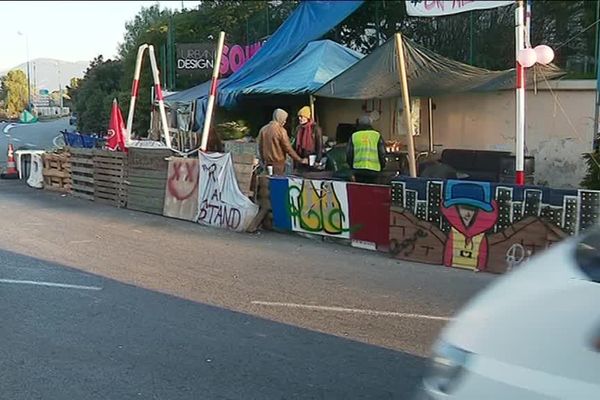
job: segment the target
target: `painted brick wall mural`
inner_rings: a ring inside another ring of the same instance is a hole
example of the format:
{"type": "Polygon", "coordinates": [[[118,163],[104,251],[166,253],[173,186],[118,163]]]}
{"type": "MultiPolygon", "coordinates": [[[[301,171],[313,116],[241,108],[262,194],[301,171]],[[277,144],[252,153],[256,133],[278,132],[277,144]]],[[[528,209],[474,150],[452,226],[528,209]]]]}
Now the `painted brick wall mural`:
{"type": "Polygon", "coordinates": [[[392,183],[389,233],[390,237],[390,250],[396,258],[461,268],[501,273],[539,251],[546,248],[568,236],[583,231],[597,222],[600,210],[600,192],[584,190],[560,190],[538,187],[518,187],[511,185],[464,181],[443,181],[414,178],[406,178],[392,183]]]}

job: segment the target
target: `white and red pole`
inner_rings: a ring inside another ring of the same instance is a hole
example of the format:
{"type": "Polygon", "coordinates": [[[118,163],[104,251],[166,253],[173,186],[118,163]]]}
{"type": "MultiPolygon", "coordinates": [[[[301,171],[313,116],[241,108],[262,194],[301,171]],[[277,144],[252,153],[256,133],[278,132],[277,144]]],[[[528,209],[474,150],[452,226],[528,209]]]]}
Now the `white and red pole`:
{"type": "Polygon", "coordinates": [[[139,80],[143,55],[144,51],[148,48],[148,44],[142,44],[138,49],[134,74],[132,85],[131,98],[128,116],[127,121],[126,134],[125,132],[126,145],[129,146],[131,135],[133,119],[135,105],[138,94],[139,86],[139,80]]]}
{"type": "Polygon", "coordinates": [[[515,183],[518,185],[524,185],[525,181],[524,164],[525,130],[525,81],[526,83],[525,68],[518,62],[519,52],[525,48],[524,33],[525,33],[524,20],[524,7],[523,0],[517,0],[517,6],[515,10],[515,24],[516,46],[516,124],[515,147],[516,168],[515,175],[515,183]]]}
{"type": "Polygon", "coordinates": [[[211,86],[207,106],[202,134],[202,137],[200,149],[205,152],[206,150],[208,142],[209,132],[212,116],[217,89],[219,72],[225,37],[225,32],[221,31],[219,36],[212,76],[211,86]]]}
{"type": "Polygon", "coordinates": [[[153,45],[149,45],[149,53],[153,77],[155,93],[156,98],[158,102],[159,110],[160,115],[163,134],[165,139],[165,143],[168,148],[171,148],[171,141],[165,108],[161,85],[160,82],[159,70],[157,64],[153,45]]]}

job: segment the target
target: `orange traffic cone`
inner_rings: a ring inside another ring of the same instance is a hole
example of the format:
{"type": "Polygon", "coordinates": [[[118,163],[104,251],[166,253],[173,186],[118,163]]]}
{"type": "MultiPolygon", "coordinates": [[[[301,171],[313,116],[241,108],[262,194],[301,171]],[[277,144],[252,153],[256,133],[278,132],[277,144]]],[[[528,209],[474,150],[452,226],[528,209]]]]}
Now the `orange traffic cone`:
{"type": "Polygon", "coordinates": [[[3,179],[17,179],[19,178],[14,157],[14,149],[13,145],[9,142],[8,146],[7,167],[6,172],[1,175],[0,177],[3,179]]]}

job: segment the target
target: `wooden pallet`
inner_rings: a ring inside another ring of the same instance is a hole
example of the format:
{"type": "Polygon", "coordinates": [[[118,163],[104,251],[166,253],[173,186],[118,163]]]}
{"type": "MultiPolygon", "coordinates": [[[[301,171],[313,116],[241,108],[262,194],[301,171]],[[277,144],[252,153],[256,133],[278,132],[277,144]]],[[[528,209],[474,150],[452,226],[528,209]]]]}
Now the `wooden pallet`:
{"type": "Polygon", "coordinates": [[[253,198],[256,185],[256,176],[255,171],[258,164],[258,158],[250,154],[232,154],[232,160],[237,181],[240,189],[248,198],[253,198]]]}
{"type": "Polygon", "coordinates": [[[127,189],[127,208],[129,209],[162,215],[164,210],[164,203],[168,166],[167,158],[173,155],[172,150],[162,149],[152,149],[130,148],[128,155],[128,173],[126,181],[127,189]]]}
{"type": "Polygon", "coordinates": [[[95,150],[93,158],[94,174],[93,173],[94,195],[94,200],[100,202],[112,205],[118,207],[125,207],[127,200],[127,191],[125,185],[125,181],[127,173],[127,154],[122,152],[113,152],[105,150],[95,150]]]}
{"type": "Polygon", "coordinates": [[[71,191],[71,166],[69,153],[47,153],[42,155],[43,164],[43,168],[42,172],[45,189],[58,192],[67,193],[71,191]]]}
{"type": "Polygon", "coordinates": [[[72,184],[71,189],[73,196],[89,200],[94,200],[94,165],[93,158],[94,150],[85,148],[70,148],[69,151],[71,155],[70,159],[71,163],[71,176],[72,184]]]}

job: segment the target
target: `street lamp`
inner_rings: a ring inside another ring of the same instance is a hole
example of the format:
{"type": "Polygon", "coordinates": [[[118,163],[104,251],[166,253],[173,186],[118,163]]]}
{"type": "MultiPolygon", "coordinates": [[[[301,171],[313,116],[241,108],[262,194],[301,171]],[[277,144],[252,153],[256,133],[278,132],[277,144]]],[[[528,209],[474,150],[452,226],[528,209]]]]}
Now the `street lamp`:
{"type": "Polygon", "coordinates": [[[30,90],[31,92],[30,77],[30,62],[29,55],[28,40],[28,36],[19,30],[17,33],[19,36],[23,36],[25,37],[26,45],[27,67],[27,71],[28,91],[28,99],[27,110],[30,111],[31,103],[31,95],[30,90]]]}
{"type": "Polygon", "coordinates": [[[61,76],[60,61],[57,61],[56,63],[58,75],[59,95],[60,111],[59,113],[62,117],[63,111],[63,98],[62,91],[61,76]]]}

